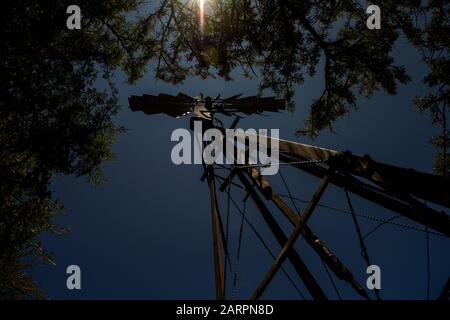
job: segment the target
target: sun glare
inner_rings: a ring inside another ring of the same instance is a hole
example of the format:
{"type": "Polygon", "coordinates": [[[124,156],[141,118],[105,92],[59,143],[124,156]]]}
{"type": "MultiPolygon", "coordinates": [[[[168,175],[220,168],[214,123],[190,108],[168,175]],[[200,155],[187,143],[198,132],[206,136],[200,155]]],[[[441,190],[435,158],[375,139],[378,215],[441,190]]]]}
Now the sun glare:
{"type": "Polygon", "coordinates": [[[200,21],[200,30],[202,34],[204,30],[205,16],[205,0],[199,0],[199,7],[200,13],[199,11],[200,21]]]}

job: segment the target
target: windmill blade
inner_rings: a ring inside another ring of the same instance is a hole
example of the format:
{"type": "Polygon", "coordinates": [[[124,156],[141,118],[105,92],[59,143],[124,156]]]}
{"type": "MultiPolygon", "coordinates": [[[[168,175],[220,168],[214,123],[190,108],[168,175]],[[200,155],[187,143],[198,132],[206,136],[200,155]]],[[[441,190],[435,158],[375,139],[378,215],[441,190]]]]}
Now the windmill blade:
{"type": "Polygon", "coordinates": [[[238,94],[227,98],[222,100],[223,103],[228,103],[232,102],[238,98],[242,96],[242,92],[241,94],[238,94]]]}
{"type": "Polygon", "coordinates": [[[212,104],[208,107],[206,104],[206,99],[211,99],[202,97],[196,98],[187,95],[183,93],[180,93],[176,96],[165,94],[160,94],[157,96],[152,95],[132,96],[129,99],[129,106],[132,111],[141,111],[149,115],[162,113],[177,118],[188,114],[194,112],[201,117],[210,118],[212,113],[205,113],[211,111],[229,116],[239,113],[243,113],[248,115],[255,114],[261,114],[264,112],[278,112],[286,108],[286,101],[283,99],[277,99],[274,97],[266,97],[252,96],[240,98],[242,94],[235,95],[222,100],[220,100],[220,94],[215,100],[220,101],[216,104],[212,104]]]}
{"type": "Polygon", "coordinates": [[[266,112],[278,112],[281,110],[285,110],[286,106],[286,100],[282,99],[277,99],[274,97],[266,97],[250,96],[243,98],[237,99],[230,103],[229,107],[234,108],[236,112],[241,112],[247,114],[259,113],[266,112]]]}
{"type": "Polygon", "coordinates": [[[166,114],[172,117],[178,117],[186,115],[191,112],[192,112],[196,101],[194,98],[180,92],[177,96],[175,96],[164,94],[160,94],[157,96],[152,95],[134,96],[129,97],[129,106],[132,111],[141,111],[149,115],[163,113],[161,114],[166,114]]]}
{"type": "Polygon", "coordinates": [[[229,112],[224,110],[223,109],[220,113],[230,117],[238,116],[233,112],[229,112]]]}

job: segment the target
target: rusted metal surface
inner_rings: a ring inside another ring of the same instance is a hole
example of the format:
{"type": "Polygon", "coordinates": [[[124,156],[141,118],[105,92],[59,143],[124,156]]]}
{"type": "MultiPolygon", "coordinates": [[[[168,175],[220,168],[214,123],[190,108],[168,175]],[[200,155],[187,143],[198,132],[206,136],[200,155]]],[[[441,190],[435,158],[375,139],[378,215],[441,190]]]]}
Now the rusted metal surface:
{"type": "MultiPolygon", "coordinates": [[[[406,201],[397,198],[393,195],[389,195],[385,190],[372,186],[350,176],[345,176],[332,172],[329,176],[330,182],[338,187],[345,188],[349,191],[370,201],[391,210],[431,228],[450,237],[450,217],[446,214],[423,205],[420,208],[406,201]]],[[[326,168],[313,164],[291,164],[295,167],[321,179],[327,172],[326,168]]],[[[280,160],[288,162],[293,159],[280,153],[280,160]]]]}
{"type": "MultiPolygon", "coordinates": [[[[349,152],[342,152],[281,139],[277,139],[279,144],[279,152],[312,160],[316,160],[325,162],[331,165],[337,170],[365,178],[386,190],[391,190],[404,193],[450,208],[450,179],[443,177],[417,171],[413,169],[407,169],[374,161],[368,157],[362,157],[353,155],[349,152]]],[[[276,138],[264,137],[264,139],[258,139],[258,144],[265,148],[270,149],[272,142],[276,138]]],[[[242,132],[237,132],[236,135],[244,135],[242,132]]],[[[244,133],[249,136],[253,134],[244,133]]]]}
{"type": "MultiPolygon", "coordinates": [[[[312,231],[306,223],[301,231],[301,233],[306,241],[325,262],[339,279],[341,279],[349,283],[359,295],[366,299],[370,299],[367,293],[364,289],[354,278],[352,274],[348,269],[335,255],[312,231]]],[[[268,200],[272,200],[277,207],[294,226],[298,226],[300,222],[300,217],[285,202],[274,190],[267,179],[264,178],[255,168],[251,168],[250,171],[253,182],[266,197],[268,200]]]]}
{"type": "MultiPolygon", "coordinates": [[[[263,218],[270,228],[281,247],[282,247],[286,244],[288,239],[280,226],[274,218],[270,211],[266,206],[246,176],[241,170],[237,170],[237,176],[247,191],[259,210],[263,218]]],[[[290,250],[287,255],[292,264],[314,299],[323,300],[327,299],[326,295],[318,284],[314,277],[298,254],[295,250],[290,250]]]]}
{"type": "Polygon", "coordinates": [[[318,203],[329,182],[327,175],[321,181],[318,187],[312,197],[301,216],[299,222],[290,236],[288,240],[282,248],[279,254],[276,259],[273,263],[265,277],[261,283],[256,290],[252,297],[252,300],[259,299],[288,256],[290,252],[292,252],[294,244],[300,235],[304,227],[312,214],[318,203]]]}
{"type": "Polygon", "coordinates": [[[224,266],[222,256],[222,248],[223,244],[222,241],[223,235],[219,210],[217,202],[216,188],[215,184],[214,171],[208,169],[207,178],[210,194],[211,211],[212,227],[213,245],[213,249],[215,272],[216,296],[217,300],[224,300],[225,296],[224,287],[225,287],[224,280],[224,266]]]}

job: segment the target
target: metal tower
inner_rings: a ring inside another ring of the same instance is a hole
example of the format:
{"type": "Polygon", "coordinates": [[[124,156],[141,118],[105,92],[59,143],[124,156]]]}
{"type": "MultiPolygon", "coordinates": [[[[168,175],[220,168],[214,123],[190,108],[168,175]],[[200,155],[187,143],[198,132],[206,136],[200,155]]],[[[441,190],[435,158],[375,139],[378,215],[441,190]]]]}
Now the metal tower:
{"type": "MultiPolygon", "coordinates": [[[[237,132],[241,139],[255,139],[259,147],[263,147],[270,151],[275,142],[279,147],[279,164],[290,166],[314,176],[318,179],[318,185],[302,212],[298,214],[271,185],[268,179],[260,173],[261,166],[247,163],[239,165],[208,165],[203,163],[203,173],[201,180],[207,182],[210,194],[216,292],[216,299],[226,299],[226,271],[229,254],[224,226],[218,203],[218,191],[225,193],[231,186],[243,189],[247,197],[252,199],[261,216],[270,229],[279,245],[280,251],[275,256],[272,264],[251,297],[253,299],[259,299],[276,274],[281,270],[285,260],[289,260],[313,299],[329,299],[311,271],[293,246],[301,236],[339,280],[347,282],[363,298],[370,299],[370,295],[362,285],[356,281],[352,273],[324,242],[313,231],[308,224],[309,219],[320,202],[321,197],[328,185],[333,185],[344,190],[349,209],[356,228],[363,259],[369,266],[371,263],[351,201],[350,194],[356,195],[416,222],[424,226],[427,231],[446,237],[450,237],[450,217],[444,212],[431,207],[429,203],[445,208],[450,208],[450,180],[447,178],[378,162],[367,156],[357,156],[348,151],[342,152],[285,140],[237,132]],[[287,219],[293,227],[293,231],[287,235],[266,203],[271,202],[287,219]],[[227,176],[221,176],[215,172],[219,169],[227,171],[227,176]]],[[[228,98],[192,97],[182,94],[175,96],[159,94],[159,96],[145,95],[141,97],[133,96],[129,98],[130,108],[134,111],[142,111],[148,114],[164,113],[173,117],[195,114],[191,119],[191,130],[194,121],[201,121],[203,129],[214,128],[224,133],[227,129],[215,115],[219,114],[232,117],[231,129],[236,128],[241,114],[259,114],[265,112],[276,112],[285,109],[285,101],[273,98],[249,97],[243,98],[239,95],[228,98]]],[[[442,290],[440,298],[447,299],[450,286],[450,278],[442,290]]],[[[249,157],[245,150],[235,148],[234,157],[249,157]]],[[[379,291],[375,290],[376,298],[380,299],[379,291]]]]}

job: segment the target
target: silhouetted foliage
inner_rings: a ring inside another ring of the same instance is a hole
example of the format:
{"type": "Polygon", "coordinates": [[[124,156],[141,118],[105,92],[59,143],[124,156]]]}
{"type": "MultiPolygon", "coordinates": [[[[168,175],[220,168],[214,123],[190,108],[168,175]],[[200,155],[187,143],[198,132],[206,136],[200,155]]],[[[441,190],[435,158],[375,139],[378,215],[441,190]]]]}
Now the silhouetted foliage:
{"type": "Polygon", "coordinates": [[[450,137],[448,129],[447,118],[449,113],[450,95],[450,54],[449,50],[450,46],[450,2],[446,1],[430,1],[426,12],[421,14],[428,16],[429,22],[420,29],[416,30],[416,34],[412,39],[421,52],[424,60],[430,70],[429,74],[425,77],[424,81],[431,89],[429,94],[421,97],[417,97],[415,103],[419,111],[427,110],[431,115],[432,123],[439,125],[440,132],[429,141],[438,148],[434,161],[434,169],[438,174],[449,176],[450,172],[450,155],[449,151],[450,141],[450,137]]]}
{"type": "Polygon", "coordinates": [[[48,189],[55,174],[87,176],[95,183],[102,180],[100,164],[112,158],[110,147],[116,133],[123,130],[111,120],[118,110],[117,91],[112,80],[114,71],[122,68],[131,84],[144,74],[149,62],[159,79],[178,84],[190,76],[197,75],[204,78],[219,76],[231,81],[231,71],[241,68],[244,75],[259,80],[261,90],[270,89],[280,96],[291,99],[297,86],[316,76],[323,79],[323,92],[312,104],[304,126],[298,133],[314,137],[323,129],[331,129],[335,121],[357,107],[357,97],[362,96],[370,97],[377,89],[395,95],[398,85],[410,80],[404,67],[395,63],[391,52],[394,44],[402,34],[420,51],[430,71],[424,81],[430,88],[430,94],[416,99],[417,109],[431,112],[433,121],[441,126],[441,133],[431,140],[440,149],[435,164],[437,172],[448,175],[449,166],[447,118],[449,98],[449,2],[429,0],[382,1],[382,30],[367,30],[365,9],[359,1],[231,0],[207,0],[207,16],[203,31],[199,27],[198,1],[159,0],[151,3],[141,0],[126,0],[76,1],[82,10],[82,30],[67,30],[66,25],[68,1],[7,0],[2,2],[1,12],[0,81],[0,296],[6,298],[43,297],[25,270],[37,263],[51,260],[36,237],[44,231],[59,233],[54,223],[54,215],[62,211],[62,207],[48,189]],[[102,90],[96,81],[101,76],[110,85],[102,90]]]}
{"type": "Polygon", "coordinates": [[[448,53],[449,1],[423,1],[411,0],[379,2],[382,12],[382,28],[378,30],[369,30],[366,25],[367,18],[365,2],[357,1],[319,1],[270,0],[255,1],[221,0],[207,1],[207,14],[204,32],[200,32],[197,1],[184,1],[162,1],[158,12],[162,14],[159,38],[161,47],[156,71],[159,78],[176,83],[184,80],[187,75],[218,76],[231,80],[231,71],[238,67],[242,68],[244,75],[260,80],[260,90],[270,89],[288,99],[292,98],[295,87],[316,76],[323,78],[323,92],[309,107],[310,112],[298,134],[314,137],[327,128],[331,130],[335,121],[357,107],[357,97],[371,97],[376,90],[382,90],[388,94],[395,94],[399,84],[407,83],[410,79],[404,66],[396,64],[393,57],[393,46],[402,35],[423,54],[423,60],[431,71],[424,81],[435,93],[416,99],[418,109],[430,111],[435,122],[442,126],[442,134],[432,139],[432,143],[444,151],[438,153],[435,169],[439,174],[448,174],[448,132],[445,120],[448,110],[449,84],[448,73],[448,53]]]}
{"type": "Polygon", "coordinates": [[[79,31],[71,31],[66,28],[66,11],[69,1],[14,1],[2,1],[1,17],[0,78],[0,296],[8,298],[41,297],[40,292],[24,270],[42,261],[51,261],[36,236],[44,231],[59,233],[54,224],[54,215],[61,211],[61,206],[51,193],[49,187],[53,177],[58,174],[87,176],[94,182],[101,182],[100,164],[112,157],[109,147],[115,135],[121,128],[112,123],[112,119],[118,108],[114,85],[102,91],[94,85],[99,75],[109,80],[114,69],[123,68],[132,82],[142,74],[153,47],[147,36],[149,31],[149,21],[141,18],[129,23],[127,15],[142,2],[138,1],[77,1],[83,9],[83,28],[79,31]]]}

